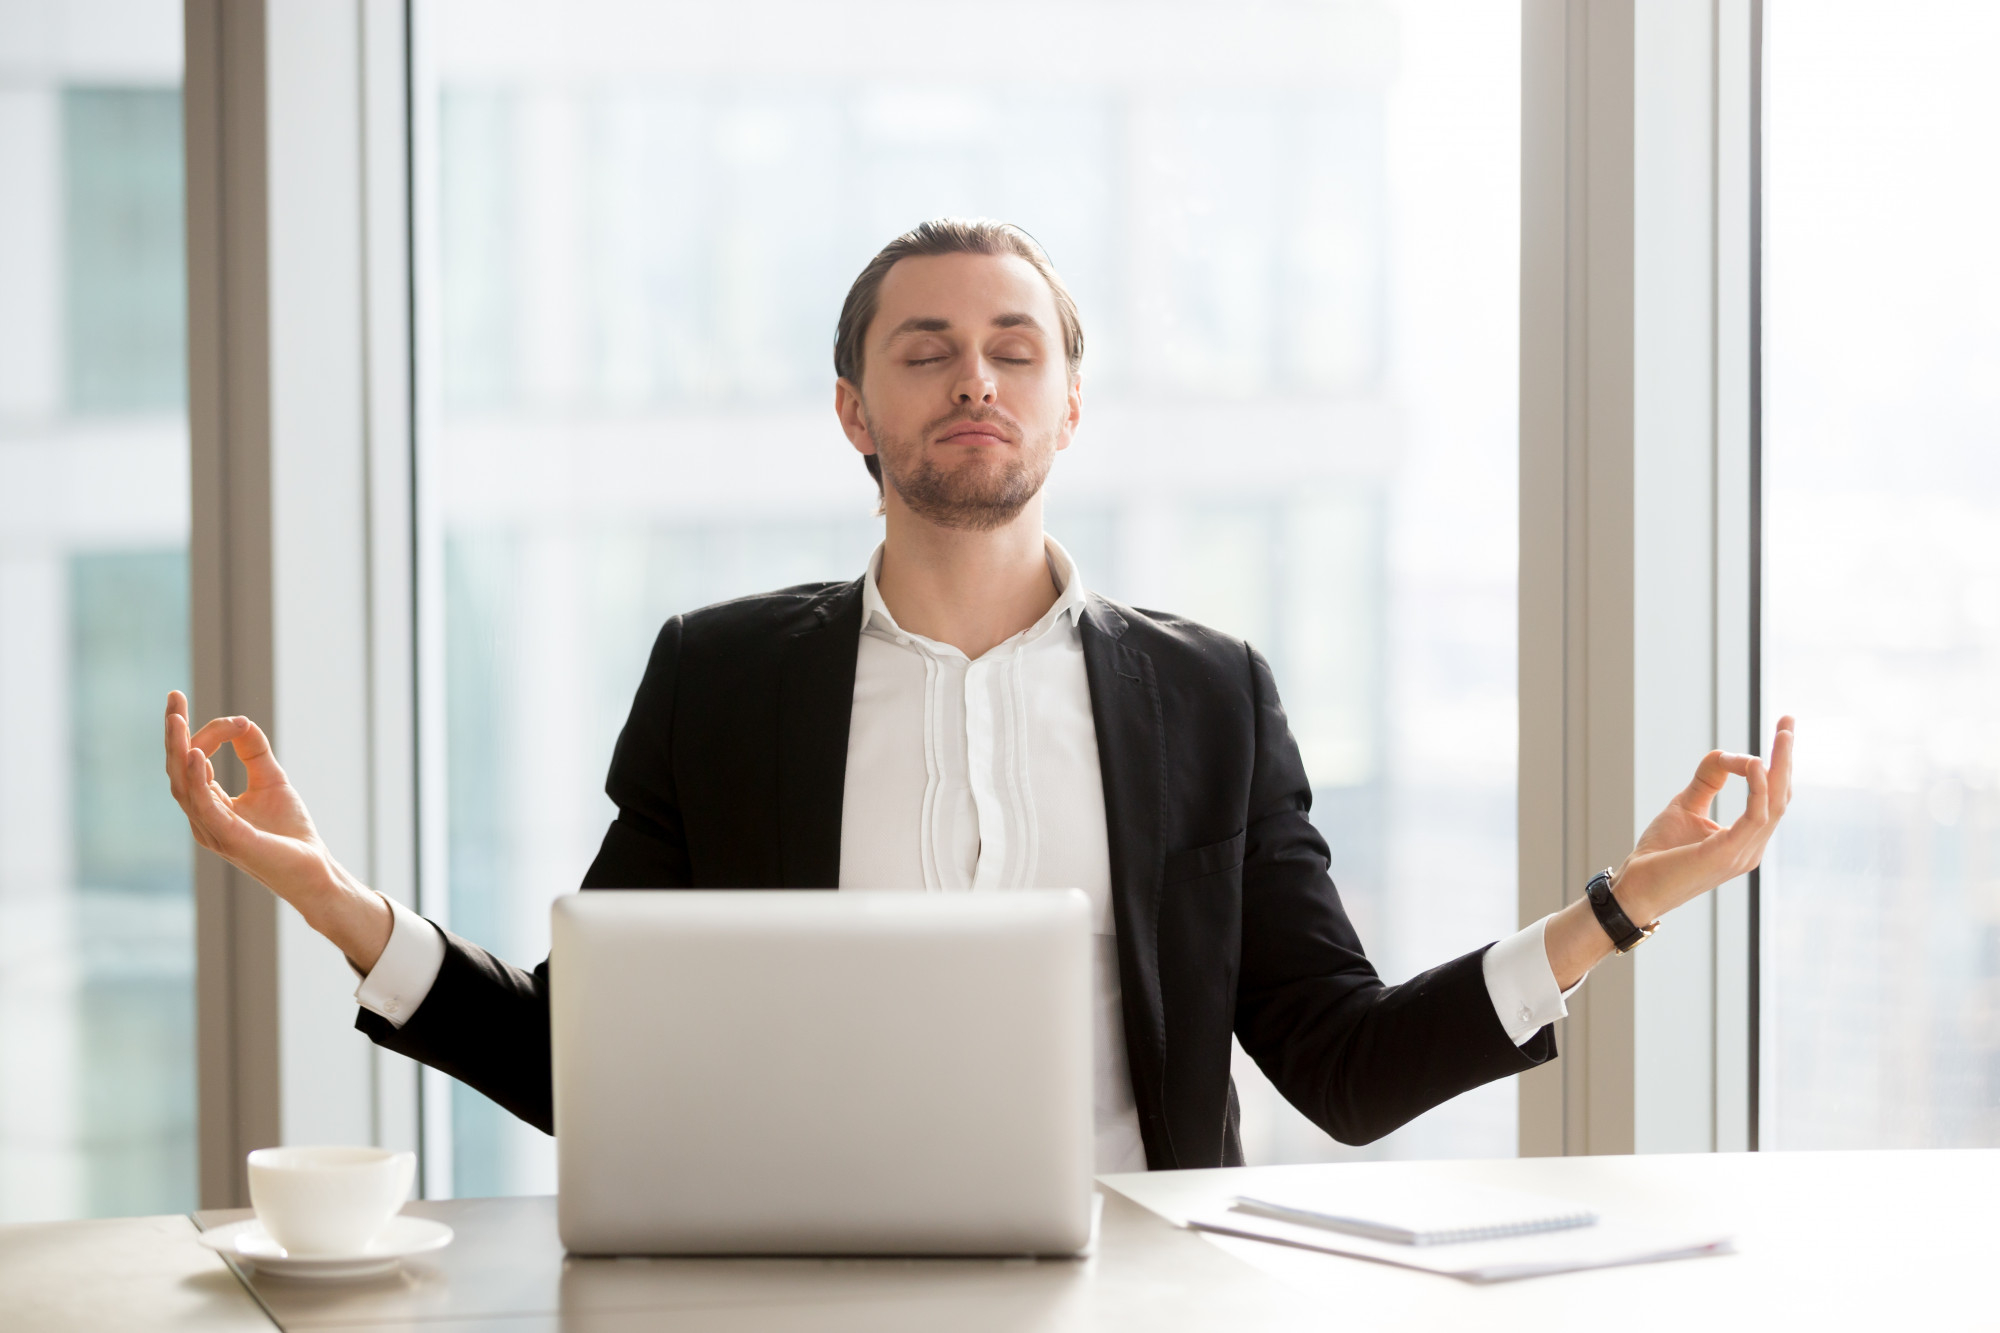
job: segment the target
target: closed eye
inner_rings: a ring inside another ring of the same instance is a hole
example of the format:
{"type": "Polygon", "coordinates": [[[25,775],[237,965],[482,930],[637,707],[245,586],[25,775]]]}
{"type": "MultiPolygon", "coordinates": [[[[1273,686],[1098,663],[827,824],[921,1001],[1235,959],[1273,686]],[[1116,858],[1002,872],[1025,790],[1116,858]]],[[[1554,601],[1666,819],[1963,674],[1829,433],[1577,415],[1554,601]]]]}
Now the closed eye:
{"type": "Polygon", "coordinates": [[[913,366],[919,366],[933,364],[945,360],[945,356],[933,356],[933,357],[913,359],[909,360],[906,364],[913,366]]]}

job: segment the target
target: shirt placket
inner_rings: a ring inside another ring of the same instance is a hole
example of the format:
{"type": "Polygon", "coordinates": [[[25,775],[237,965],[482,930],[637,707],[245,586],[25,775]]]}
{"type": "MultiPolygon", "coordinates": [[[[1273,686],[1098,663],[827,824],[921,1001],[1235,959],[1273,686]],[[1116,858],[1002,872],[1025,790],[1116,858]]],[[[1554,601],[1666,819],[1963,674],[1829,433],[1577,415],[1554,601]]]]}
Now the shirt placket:
{"type": "Polygon", "coordinates": [[[926,891],[937,891],[944,887],[945,879],[939,864],[939,841],[937,829],[940,790],[945,774],[941,712],[940,665],[932,654],[903,638],[902,645],[917,653],[924,667],[923,723],[926,772],[922,811],[919,823],[919,857],[926,891]]]}
{"type": "Polygon", "coordinates": [[[1010,835],[994,780],[997,717],[992,683],[996,663],[990,654],[970,664],[965,673],[964,705],[967,775],[979,829],[979,851],[972,886],[975,891],[999,887],[1005,866],[1010,835]]]}

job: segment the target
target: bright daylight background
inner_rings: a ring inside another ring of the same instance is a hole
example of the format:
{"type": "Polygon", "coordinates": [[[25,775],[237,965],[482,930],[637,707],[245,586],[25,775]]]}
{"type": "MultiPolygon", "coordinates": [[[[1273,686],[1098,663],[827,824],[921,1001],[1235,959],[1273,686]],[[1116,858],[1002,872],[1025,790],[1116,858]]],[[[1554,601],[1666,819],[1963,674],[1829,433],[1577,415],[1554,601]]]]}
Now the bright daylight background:
{"type": "Polygon", "coordinates": [[[1782,708],[1801,716],[1800,785],[1766,870],[1766,1146],[1805,1148],[2000,1146],[2000,244],[2000,81],[2000,7],[1978,0],[1934,0],[1889,9],[1852,0],[1772,0],[1769,9],[1766,309],[1767,550],[1765,720],[1782,708]]]}
{"type": "Polygon", "coordinates": [[[192,852],[184,821],[164,789],[159,746],[164,693],[188,680],[186,543],[189,518],[181,121],[181,7],[177,0],[0,0],[0,756],[0,1072],[0,1221],[184,1211],[196,1203],[192,852]]]}
{"type": "MultiPolygon", "coordinates": [[[[882,242],[928,215],[986,214],[1018,222],[1042,240],[1080,299],[1088,337],[1084,428],[1051,478],[1049,521],[1092,587],[1118,600],[1179,611],[1245,636],[1269,654],[1305,756],[1338,882],[1379,967],[1394,980],[1498,937],[1515,923],[1515,605],[1519,35],[1515,6],[1489,3],[1035,3],[993,12],[895,3],[545,3],[445,0],[427,6],[418,84],[429,362],[425,439],[435,469],[444,572],[450,925],[523,965],[544,955],[549,899],[576,886],[613,811],[600,790],[612,743],[661,620],[711,601],[807,580],[855,578],[880,535],[872,486],[830,411],[832,325],[849,281],[882,242]]],[[[1338,1148],[1284,1104],[1239,1055],[1250,1157],[1512,1155],[1516,1097],[1510,1081],[1459,1099],[1361,1154],[1338,1148]]],[[[452,1090],[457,1193],[552,1189],[551,1144],[467,1089],[452,1090]]]]}
{"type": "MultiPolygon", "coordinates": [[[[424,425],[443,578],[446,863],[427,907],[523,964],[543,954],[547,901],[575,885],[611,812],[599,791],[610,744],[661,619],[726,595],[857,573],[878,532],[866,478],[829,411],[831,322],[849,279],[882,240],[922,216],[954,210],[1013,217],[1043,239],[1081,297],[1090,337],[1085,431],[1054,473],[1050,522],[1095,588],[1242,632],[1271,655],[1308,760],[1339,883],[1382,970],[1394,979],[1505,932],[1514,915],[1514,590],[1518,44],[1511,4],[1046,4],[965,35],[952,11],[891,4],[434,3],[419,5],[424,425]],[[935,52],[977,50],[979,72],[938,79],[935,52]]],[[[1767,700],[1804,718],[1800,796],[1767,870],[1766,1144],[1790,1147],[2000,1143],[2000,303],[1997,247],[2000,8],[1961,0],[1897,7],[1771,0],[1769,30],[1767,700]]],[[[0,1184],[0,1220],[185,1210],[195,1202],[190,847],[157,768],[158,700],[187,679],[185,360],[178,7],[174,0],[0,0],[0,700],[0,1184]]],[[[548,1142],[464,1091],[449,1095],[459,1193],[550,1187],[548,1142]]],[[[1454,1102],[1369,1151],[1403,1156],[1513,1152],[1514,1093],[1507,1083],[1454,1102]]],[[[1242,1067],[1248,1150],[1261,1161],[1336,1153],[1242,1067]]]]}

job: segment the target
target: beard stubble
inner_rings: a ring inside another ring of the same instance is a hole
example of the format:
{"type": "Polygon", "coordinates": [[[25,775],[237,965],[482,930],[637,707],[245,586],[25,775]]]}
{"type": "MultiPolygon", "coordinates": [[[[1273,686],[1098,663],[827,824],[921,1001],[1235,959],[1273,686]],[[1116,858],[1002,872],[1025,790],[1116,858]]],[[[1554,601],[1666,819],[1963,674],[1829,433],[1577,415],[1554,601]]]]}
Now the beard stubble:
{"type": "Polygon", "coordinates": [[[885,485],[892,488],[915,515],[944,528],[987,532],[1009,524],[1043,487],[1052,462],[1053,448],[1033,449],[1016,423],[998,412],[957,410],[926,425],[915,441],[898,441],[884,449],[884,437],[872,419],[864,418],[874,439],[885,485]],[[995,422],[1014,429],[1024,443],[997,467],[973,465],[971,459],[952,469],[942,468],[923,445],[939,431],[958,422],[995,422]],[[915,459],[913,464],[905,469],[903,459],[915,459]]]}

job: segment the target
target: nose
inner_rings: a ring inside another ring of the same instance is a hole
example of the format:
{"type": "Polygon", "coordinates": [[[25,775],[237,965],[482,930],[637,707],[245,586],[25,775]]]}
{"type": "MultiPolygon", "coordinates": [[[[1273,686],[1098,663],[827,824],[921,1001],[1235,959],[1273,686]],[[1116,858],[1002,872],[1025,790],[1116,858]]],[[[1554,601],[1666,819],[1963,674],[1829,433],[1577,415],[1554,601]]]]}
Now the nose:
{"type": "Polygon", "coordinates": [[[997,384],[991,368],[983,357],[975,354],[955,388],[955,400],[959,406],[992,406],[997,400],[997,384]]]}

